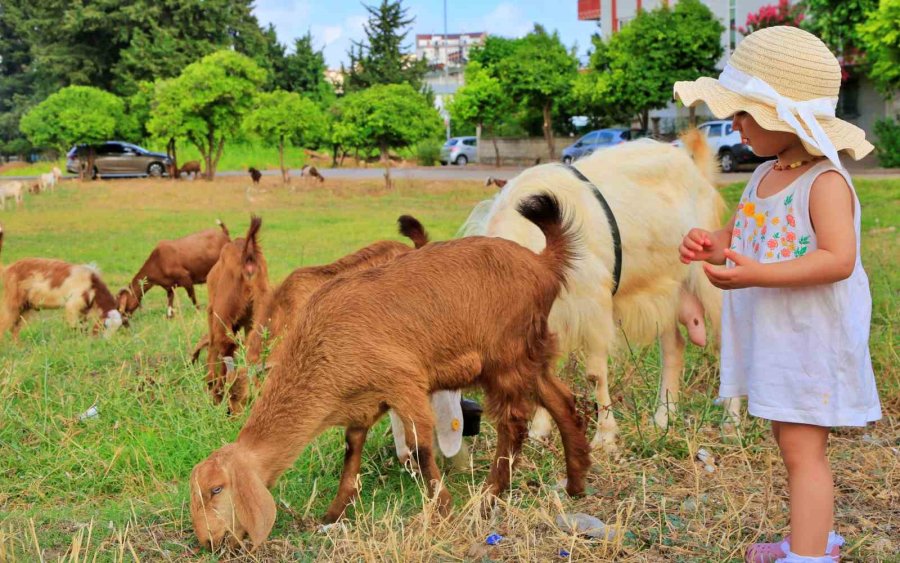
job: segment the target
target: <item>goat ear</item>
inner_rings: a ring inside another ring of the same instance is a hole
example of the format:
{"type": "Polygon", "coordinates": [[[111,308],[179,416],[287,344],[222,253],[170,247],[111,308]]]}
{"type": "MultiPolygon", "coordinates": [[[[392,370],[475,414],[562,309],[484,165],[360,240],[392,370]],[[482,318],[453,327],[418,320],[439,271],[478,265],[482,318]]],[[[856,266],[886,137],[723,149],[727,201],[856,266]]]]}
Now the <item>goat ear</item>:
{"type": "Polygon", "coordinates": [[[235,513],[239,522],[249,536],[254,548],[264,543],[273,528],[276,514],[276,506],[273,497],[257,474],[249,469],[242,463],[235,463],[232,468],[232,483],[235,493],[232,497],[235,505],[235,513]]]}

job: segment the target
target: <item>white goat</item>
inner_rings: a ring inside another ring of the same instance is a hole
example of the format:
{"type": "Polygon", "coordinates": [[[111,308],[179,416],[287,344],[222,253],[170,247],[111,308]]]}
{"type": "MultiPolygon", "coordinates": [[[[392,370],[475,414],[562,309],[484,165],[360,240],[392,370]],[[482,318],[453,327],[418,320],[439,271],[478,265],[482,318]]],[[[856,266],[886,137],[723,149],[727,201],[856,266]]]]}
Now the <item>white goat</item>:
{"type": "MultiPolygon", "coordinates": [[[[705,345],[704,309],[716,327],[721,313],[721,293],[711,285],[699,267],[680,264],[677,250],[684,233],[694,226],[719,229],[724,203],[711,182],[716,168],[711,154],[699,134],[685,138],[695,161],[685,151],[653,141],[639,141],[600,151],[578,161],[577,168],[606,198],[621,235],[621,279],[614,293],[615,251],[611,223],[591,186],[562,164],[548,164],[527,169],[509,182],[490,204],[483,202],[473,211],[462,230],[464,234],[494,236],[514,240],[538,253],[545,245],[542,232],[515,212],[518,204],[540,191],[551,191],[574,216],[586,249],[553,307],[548,323],[557,335],[562,353],[581,352],[589,379],[595,380],[599,425],[591,446],[614,451],[617,432],[608,386],[608,354],[625,338],[629,344],[645,345],[660,339],[663,359],[658,407],[654,419],[659,427],[666,427],[677,403],[683,364],[684,340],[677,326],[679,319],[687,325],[692,342],[705,345]]],[[[550,432],[549,416],[539,411],[532,424],[531,435],[538,438],[550,432]]]]}
{"type": "Polygon", "coordinates": [[[40,175],[39,179],[40,189],[42,191],[54,191],[56,185],[59,181],[62,175],[58,166],[54,166],[51,172],[40,175]]]}
{"type": "Polygon", "coordinates": [[[0,185],[0,209],[6,209],[6,199],[12,199],[15,201],[17,210],[24,202],[24,193],[25,189],[24,184],[20,181],[11,181],[0,185]]]}

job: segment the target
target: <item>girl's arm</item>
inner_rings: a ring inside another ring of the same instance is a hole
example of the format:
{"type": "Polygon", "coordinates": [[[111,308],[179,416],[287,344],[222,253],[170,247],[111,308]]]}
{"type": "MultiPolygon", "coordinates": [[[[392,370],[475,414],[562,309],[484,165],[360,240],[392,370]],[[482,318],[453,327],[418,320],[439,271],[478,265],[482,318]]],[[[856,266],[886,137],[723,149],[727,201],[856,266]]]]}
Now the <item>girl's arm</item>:
{"type": "Polygon", "coordinates": [[[818,249],[800,258],[778,263],[763,264],[727,249],[724,254],[736,264],[734,268],[703,266],[712,284],[723,289],[732,289],[755,286],[762,287],[794,287],[833,283],[847,278],[852,274],[856,261],[856,237],[854,225],[854,199],[850,187],[840,173],[833,171],[820,175],[811,186],[809,206],[810,219],[817,237],[818,249]]]}
{"type": "Polygon", "coordinates": [[[691,229],[684,238],[679,250],[680,258],[683,263],[688,264],[693,261],[703,261],[720,265],[725,263],[724,251],[730,247],[732,234],[734,227],[736,215],[735,214],[725,228],[712,232],[698,228],[691,229]]]}

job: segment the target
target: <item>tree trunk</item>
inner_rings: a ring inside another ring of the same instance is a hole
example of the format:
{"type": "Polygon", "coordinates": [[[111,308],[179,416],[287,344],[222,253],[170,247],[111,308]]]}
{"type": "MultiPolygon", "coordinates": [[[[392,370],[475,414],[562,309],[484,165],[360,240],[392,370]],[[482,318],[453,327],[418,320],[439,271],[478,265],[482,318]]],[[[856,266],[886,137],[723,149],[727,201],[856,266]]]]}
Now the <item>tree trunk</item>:
{"type": "Polygon", "coordinates": [[[391,170],[391,164],[389,154],[389,149],[390,148],[383,144],[380,146],[381,160],[385,166],[384,179],[385,177],[385,186],[387,190],[392,190],[392,181],[390,172],[391,170]]]}
{"type": "Polygon", "coordinates": [[[288,184],[290,180],[284,163],[284,136],[282,135],[280,139],[279,148],[279,152],[280,166],[282,174],[283,183],[288,184]]]}
{"type": "Polygon", "coordinates": [[[640,118],[641,128],[642,132],[646,133],[648,131],[649,123],[649,110],[645,109],[641,113],[639,117],[640,118]]]}
{"type": "Polygon", "coordinates": [[[167,154],[172,161],[171,168],[169,172],[170,178],[174,180],[180,178],[180,172],[177,164],[176,143],[175,138],[171,137],[167,144],[167,154]]]}
{"type": "Polygon", "coordinates": [[[95,180],[99,177],[99,173],[95,176],[93,173],[95,165],[95,154],[93,145],[88,146],[87,164],[87,168],[88,174],[90,179],[95,180]]]}
{"type": "Polygon", "coordinates": [[[483,161],[482,156],[482,137],[483,123],[479,121],[476,126],[476,159],[479,163],[483,161]]]}
{"type": "Polygon", "coordinates": [[[491,125],[489,131],[494,149],[495,155],[495,166],[500,168],[501,164],[501,158],[496,136],[494,132],[494,127],[495,126],[491,125]]]}
{"type": "Polygon", "coordinates": [[[341,149],[341,155],[338,164],[339,167],[342,167],[345,159],[348,153],[345,149],[341,149]]]}
{"type": "Polygon", "coordinates": [[[552,130],[552,116],[551,114],[552,104],[549,100],[544,103],[543,110],[543,127],[545,138],[547,141],[549,151],[550,159],[554,161],[556,157],[554,140],[552,130]]]}
{"type": "Polygon", "coordinates": [[[338,153],[339,149],[337,145],[332,146],[332,162],[331,167],[335,169],[338,165],[338,153]]]}
{"type": "Polygon", "coordinates": [[[216,171],[217,165],[223,151],[225,141],[224,136],[218,140],[218,145],[215,149],[215,154],[213,158],[213,150],[215,146],[215,141],[214,134],[210,133],[210,165],[207,171],[207,181],[213,181],[216,171]]]}

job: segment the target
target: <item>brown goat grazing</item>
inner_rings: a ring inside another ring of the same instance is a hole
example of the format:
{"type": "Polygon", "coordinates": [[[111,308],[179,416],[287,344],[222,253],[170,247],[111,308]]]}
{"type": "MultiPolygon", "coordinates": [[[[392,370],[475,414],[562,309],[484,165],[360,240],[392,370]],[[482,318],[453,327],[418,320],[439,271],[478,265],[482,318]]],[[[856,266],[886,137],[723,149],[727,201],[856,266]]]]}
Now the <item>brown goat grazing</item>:
{"type": "Polygon", "coordinates": [[[332,426],[345,426],[347,447],[338,493],[325,514],[326,522],[338,519],[355,495],[362,450],[369,428],[390,408],[405,422],[407,444],[413,450],[441,514],[448,514],[451,504],[432,453],[433,414],[428,402],[431,391],[479,385],[484,389],[488,413],[495,419],[499,442],[485,490],[495,496],[508,488],[511,468],[527,435],[527,424],[537,402],[550,411],[561,431],[567,468],[567,491],[573,495],[582,493],[590,459],[584,424],[578,415],[572,392],[551,372],[556,343],[546,320],[575,257],[571,223],[564,221],[556,199],[544,193],[520,204],[522,214],[541,228],[548,243],[540,255],[502,239],[473,237],[428,245],[384,265],[333,280],[314,294],[276,352],[276,363],[236,442],[226,445],[195,466],[190,477],[192,524],[201,545],[217,547],[230,532],[229,544],[240,545],[247,534],[255,547],[267,539],[276,518],[276,505],[269,489],[317,435],[332,426]]]}
{"type": "Polygon", "coordinates": [[[252,179],[253,183],[258,185],[260,181],[262,174],[260,171],[253,167],[250,167],[248,170],[252,179]]]}
{"type": "MultiPolygon", "coordinates": [[[[387,263],[412,249],[401,243],[393,241],[379,241],[328,265],[297,268],[274,291],[270,290],[265,259],[256,238],[256,232],[252,227],[246,238],[253,243],[247,247],[238,239],[225,247],[219,260],[208,278],[210,300],[209,317],[209,333],[195,346],[191,361],[196,361],[202,348],[209,346],[207,357],[207,382],[216,405],[223,399],[223,381],[232,385],[229,394],[229,410],[234,414],[241,412],[246,401],[249,384],[246,368],[233,373],[226,358],[233,355],[236,346],[231,335],[242,329],[248,334],[246,361],[249,365],[259,365],[265,338],[278,338],[315,291],[336,277],[387,263]],[[246,269],[253,265],[258,273],[248,278],[246,269]]],[[[417,249],[428,243],[428,235],[419,221],[409,215],[399,217],[400,233],[412,240],[417,249]]]]}
{"type": "Polygon", "coordinates": [[[493,185],[501,189],[507,184],[508,180],[496,178],[489,176],[485,182],[485,186],[489,187],[489,186],[493,185]]]}
{"type": "Polygon", "coordinates": [[[201,165],[199,161],[187,161],[179,170],[179,175],[193,174],[193,178],[197,178],[201,173],[201,165]]]}
{"type": "Polygon", "coordinates": [[[166,240],[159,242],[126,289],[121,290],[117,297],[119,312],[129,316],[139,307],[146,292],[154,286],[160,286],[166,290],[168,298],[167,318],[171,318],[174,314],[173,302],[175,287],[183,287],[194,305],[198,306],[193,286],[205,283],[208,273],[218,259],[222,247],[230,241],[230,236],[227,228],[222,221],[217,220],[218,229],[209,229],[174,240],[166,240]]]}
{"type": "MultiPolygon", "coordinates": [[[[232,380],[233,371],[222,364],[226,357],[233,357],[236,346],[233,335],[242,329],[246,332],[251,328],[255,306],[270,293],[266,262],[258,241],[258,235],[262,220],[253,215],[246,237],[235,239],[223,247],[218,260],[210,271],[207,279],[209,294],[208,317],[208,338],[209,348],[207,360],[207,385],[216,405],[222,401],[226,388],[226,377],[232,380]]],[[[238,383],[231,382],[229,393],[229,411],[233,414],[241,413],[247,394],[247,383],[245,378],[238,383]]]]}
{"type": "MultiPolygon", "coordinates": [[[[24,315],[31,311],[45,309],[64,308],[66,321],[74,328],[90,313],[96,312],[99,318],[93,328],[94,333],[98,333],[103,325],[107,336],[116,331],[124,322],[116,307],[115,300],[106,285],[102,282],[96,269],[90,266],[74,265],[58,260],[38,258],[26,258],[18,261],[5,268],[0,265],[5,292],[0,318],[0,338],[10,329],[16,341],[24,315]]],[[[3,230],[0,226],[0,250],[3,242],[3,230]]]]}

